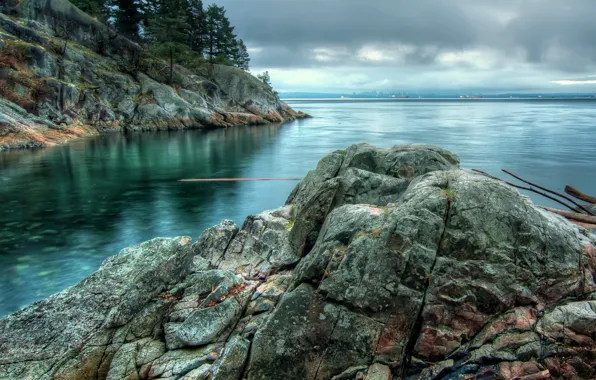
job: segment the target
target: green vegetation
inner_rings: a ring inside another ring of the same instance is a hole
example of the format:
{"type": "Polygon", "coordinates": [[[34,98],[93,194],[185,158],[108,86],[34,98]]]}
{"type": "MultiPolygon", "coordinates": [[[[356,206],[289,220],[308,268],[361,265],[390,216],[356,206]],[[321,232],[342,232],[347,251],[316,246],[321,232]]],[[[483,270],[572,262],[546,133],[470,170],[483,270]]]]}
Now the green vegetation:
{"type": "Polygon", "coordinates": [[[441,196],[446,198],[450,201],[455,201],[456,191],[449,189],[443,189],[441,192],[441,196]]]}
{"type": "Polygon", "coordinates": [[[173,80],[173,64],[179,64],[192,69],[206,62],[235,66],[245,70],[249,69],[250,56],[243,40],[237,37],[223,7],[212,4],[205,9],[201,0],[72,0],[73,4],[93,17],[113,28],[120,34],[142,45],[149,54],[168,61],[170,66],[169,75],[170,84],[173,80]]]}

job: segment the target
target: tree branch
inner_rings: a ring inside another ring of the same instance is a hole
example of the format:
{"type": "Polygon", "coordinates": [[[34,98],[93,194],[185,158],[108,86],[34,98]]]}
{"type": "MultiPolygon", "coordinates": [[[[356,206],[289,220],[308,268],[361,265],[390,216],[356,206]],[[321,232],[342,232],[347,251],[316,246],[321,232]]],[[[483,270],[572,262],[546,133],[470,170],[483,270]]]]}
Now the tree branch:
{"type": "Polygon", "coordinates": [[[585,194],[569,185],[566,185],[565,190],[566,193],[576,198],[581,200],[592,204],[596,204],[596,197],[595,197],[585,194]]]}
{"type": "Polygon", "coordinates": [[[563,194],[553,191],[541,186],[528,181],[508,171],[509,170],[502,169],[502,171],[523,182],[532,186],[536,187],[549,193],[552,194],[556,195],[572,203],[577,206],[588,214],[594,216],[594,214],[589,210],[582,205],[576,202],[572,199],[563,194]]]}
{"type": "Polygon", "coordinates": [[[575,211],[575,208],[543,192],[537,190],[531,187],[527,187],[514,184],[491,175],[485,172],[476,169],[472,169],[472,171],[479,173],[493,179],[504,183],[510,186],[520,189],[533,192],[550,199],[570,209],[570,210],[575,211]]]}
{"type": "Polygon", "coordinates": [[[578,213],[555,209],[547,207],[539,206],[541,208],[545,210],[565,217],[571,219],[585,223],[589,224],[596,225],[596,217],[578,213]]]}

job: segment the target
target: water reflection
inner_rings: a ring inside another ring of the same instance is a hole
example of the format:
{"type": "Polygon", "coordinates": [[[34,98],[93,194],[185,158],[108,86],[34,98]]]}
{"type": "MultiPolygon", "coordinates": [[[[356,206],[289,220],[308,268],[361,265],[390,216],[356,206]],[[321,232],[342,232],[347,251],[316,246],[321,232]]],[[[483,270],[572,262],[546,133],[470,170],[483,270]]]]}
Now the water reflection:
{"type": "MultiPolygon", "coordinates": [[[[96,269],[104,258],[128,246],[159,236],[187,235],[197,238],[202,230],[226,218],[241,223],[246,215],[282,205],[296,182],[178,183],[177,179],[197,177],[302,177],[326,152],[364,141],[383,147],[412,142],[437,144],[458,153],[465,168],[475,167],[503,177],[500,169],[505,168],[551,188],[561,190],[567,182],[587,192],[596,192],[596,110],[595,103],[574,101],[546,102],[508,102],[322,103],[296,103],[295,107],[317,117],[288,124],[221,130],[149,133],[103,136],[45,150],[0,154],[0,197],[3,207],[0,213],[0,316],[75,283],[96,269]]],[[[538,203],[551,205],[550,201],[533,196],[538,203]]]]}
{"type": "Polygon", "coordinates": [[[103,259],[125,247],[158,236],[188,235],[197,237],[202,229],[227,217],[239,219],[239,215],[226,211],[243,190],[241,184],[231,183],[180,184],[177,179],[196,177],[238,177],[249,166],[256,151],[279,136],[280,125],[270,125],[258,128],[239,128],[210,131],[168,132],[127,135],[116,134],[77,142],[62,147],[28,152],[11,152],[0,155],[0,197],[4,206],[0,218],[0,315],[73,284],[96,269],[103,259]]]}

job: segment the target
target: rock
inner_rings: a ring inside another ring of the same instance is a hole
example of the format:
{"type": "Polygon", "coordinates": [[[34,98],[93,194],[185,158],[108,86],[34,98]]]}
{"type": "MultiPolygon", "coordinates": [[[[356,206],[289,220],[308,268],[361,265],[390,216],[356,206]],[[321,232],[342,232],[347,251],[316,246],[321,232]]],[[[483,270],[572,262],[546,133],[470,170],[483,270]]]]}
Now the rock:
{"type": "MultiPolygon", "coordinates": [[[[329,154],[293,191],[285,207],[248,217],[240,230],[229,220],[205,231],[194,245],[188,238],[157,239],[126,250],[105,262],[100,270],[76,286],[0,320],[0,378],[190,379],[210,376],[214,379],[421,379],[492,378],[513,379],[594,378],[596,307],[596,236],[533,205],[529,199],[502,183],[457,168],[457,156],[432,146],[399,146],[386,150],[360,145],[329,154]]],[[[8,106],[16,117],[27,112],[8,106]]]]}
{"type": "Polygon", "coordinates": [[[0,377],[17,378],[39,377],[41,371],[51,374],[60,370],[65,378],[83,377],[88,368],[79,365],[82,359],[89,361],[86,365],[96,371],[101,362],[103,354],[113,337],[116,328],[126,325],[164,290],[181,281],[186,275],[192,258],[191,239],[186,237],[171,239],[155,239],[137,246],[125,249],[118,255],[106,259],[99,270],[78,284],[0,320],[0,377]],[[80,351],[79,358],[72,363],[66,362],[70,358],[75,358],[80,351]],[[90,348],[87,353],[82,348],[90,348]]]}
{"type": "Polygon", "coordinates": [[[311,286],[303,284],[283,298],[269,319],[256,334],[253,343],[248,374],[248,379],[326,379],[351,365],[366,364],[383,327],[380,323],[349,311],[343,307],[325,303],[324,298],[317,294],[311,286]],[[292,367],[285,364],[292,362],[292,367]]]}
{"type": "Polygon", "coordinates": [[[416,176],[438,170],[447,170],[459,167],[459,158],[448,151],[436,147],[424,145],[399,145],[389,149],[379,149],[366,144],[357,144],[344,151],[336,151],[323,158],[319,163],[316,170],[310,172],[296,187],[286,202],[295,206],[294,214],[297,222],[292,230],[290,238],[293,247],[305,254],[312,248],[325,217],[335,208],[345,204],[363,203],[385,206],[398,200],[400,196],[407,188],[411,180],[416,176]]]}
{"type": "Polygon", "coordinates": [[[390,370],[387,366],[377,363],[376,363],[369,367],[365,380],[392,380],[392,375],[390,370]]]}
{"type": "MultiPolygon", "coordinates": [[[[167,351],[164,355],[160,357],[147,366],[148,371],[146,376],[150,378],[165,378],[182,376],[213,361],[213,357],[210,355],[215,346],[207,346],[202,348],[167,351]]],[[[147,372],[141,366],[141,372],[147,372]]]]}
{"type": "Polygon", "coordinates": [[[238,232],[238,228],[236,224],[229,220],[224,220],[219,224],[206,230],[205,231],[194,245],[193,248],[197,255],[207,260],[213,267],[217,267],[222,259],[225,252],[232,239],[235,237],[238,232]]]}
{"type": "Polygon", "coordinates": [[[198,368],[193,370],[189,372],[185,375],[180,378],[180,380],[194,380],[208,378],[211,373],[211,365],[207,364],[204,364],[198,368]]]}
{"type": "Polygon", "coordinates": [[[187,346],[196,347],[212,342],[219,338],[225,330],[230,328],[237,319],[241,311],[241,307],[235,299],[231,298],[224,301],[216,306],[198,310],[191,313],[182,323],[169,323],[165,325],[165,329],[167,346],[170,350],[187,346]]]}
{"type": "Polygon", "coordinates": [[[289,206],[275,210],[267,211],[255,216],[249,216],[244,223],[242,228],[229,244],[217,268],[233,270],[242,272],[247,278],[264,279],[271,273],[284,268],[295,265],[300,259],[299,255],[295,252],[290,245],[288,237],[294,223],[291,215],[292,207],[289,206]]]}
{"type": "Polygon", "coordinates": [[[238,336],[234,336],[228,341],[220,359],[214,363],[212,371],[212,380],[226,380],[241,379],[242,373],[244,369],[250,345],[250,341],[238,336]]]}

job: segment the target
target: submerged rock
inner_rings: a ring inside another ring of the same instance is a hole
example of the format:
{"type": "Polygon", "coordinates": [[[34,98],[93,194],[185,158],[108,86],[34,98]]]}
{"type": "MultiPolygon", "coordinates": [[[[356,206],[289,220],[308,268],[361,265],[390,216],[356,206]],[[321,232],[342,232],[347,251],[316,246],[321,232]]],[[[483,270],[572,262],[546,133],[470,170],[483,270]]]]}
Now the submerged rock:
{"type": "Polygon", "coordinates": [[[100,270],[76,286],[0,320],[0,378],[189,379],[438,379],[493,378],[508,379],[593,378],[596,341],[596,238],[587,231],[533,205],[530,200],[505,184],[459,169],[457,156],[439,148],[417,144],[381,149],[362,144],[329,154],[297,186],[283,208],[248,217],[241,229],[228,220],[205,231],[193,246],[188,238],[152,240],[107,260],[100,270]]]}

